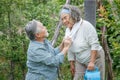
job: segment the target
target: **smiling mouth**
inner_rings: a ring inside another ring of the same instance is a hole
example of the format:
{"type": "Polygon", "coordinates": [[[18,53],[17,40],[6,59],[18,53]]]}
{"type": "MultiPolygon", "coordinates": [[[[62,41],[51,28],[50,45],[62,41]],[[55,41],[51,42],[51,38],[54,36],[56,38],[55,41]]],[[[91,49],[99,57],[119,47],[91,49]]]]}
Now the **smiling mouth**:
{"type": "Polygon", "coordinates": [[[64,26],[68,27],[67,23],[66,25],[65,23],[64,26]]]}
{"type": "Polygon", "coordinates": [[[70,24],[68,23],[67,23],[63,25],[65,25],[66,26],[70,24]]]}

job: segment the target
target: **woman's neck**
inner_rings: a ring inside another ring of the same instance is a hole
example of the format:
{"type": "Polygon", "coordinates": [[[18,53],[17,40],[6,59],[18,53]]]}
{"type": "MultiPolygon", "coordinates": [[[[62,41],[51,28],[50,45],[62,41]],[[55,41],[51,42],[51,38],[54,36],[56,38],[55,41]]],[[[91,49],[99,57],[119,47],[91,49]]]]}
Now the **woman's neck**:
{"type": "Polygon", "coordinates": [[[75,23],[73,23],[72,22],[71,27],[68,28],[70,29],[71,31],[75,23]]]}

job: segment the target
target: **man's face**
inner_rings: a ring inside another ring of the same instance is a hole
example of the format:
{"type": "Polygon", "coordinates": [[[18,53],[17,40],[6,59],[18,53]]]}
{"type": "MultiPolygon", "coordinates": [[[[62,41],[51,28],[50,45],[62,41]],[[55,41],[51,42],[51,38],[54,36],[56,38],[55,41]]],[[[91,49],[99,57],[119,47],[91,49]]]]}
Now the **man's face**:
{"type": "Polygon", "coordinates": [[[48,37],[48,33],[46,27],[44,26],[43,25],[41,22],[37,22],[37,26],[38,28],[36,29],[40,29],[40,32],[36,34],[38,34],[40,35],[36,37],[43,38],[48,37]]]}

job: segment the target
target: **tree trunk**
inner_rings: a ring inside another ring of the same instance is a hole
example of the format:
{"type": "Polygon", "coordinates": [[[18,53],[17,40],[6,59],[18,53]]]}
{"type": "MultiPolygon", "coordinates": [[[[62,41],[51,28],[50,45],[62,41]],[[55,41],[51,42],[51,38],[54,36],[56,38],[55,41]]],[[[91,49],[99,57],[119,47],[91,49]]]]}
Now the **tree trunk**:
{"type": "MultiPolygon", "coordinates": [[[[101,36],[102,41],[102,45],[105,52],[105,58],[106,66],[105,73],[106,71],[105,75],[106,73],[105,77],[106,75],[106,80],[113,80],[113,76],[112,65],[112,59],[111,59],[109,47],[107,41],[107,37],[105,36],[107,31],[106,27],[104,27],[106,26],[102,27],[101,31],[102,29],[102,38],[101,36]]],[[[102,0],[101,0],[99,1],[98,2],[98,7],[100,10],[100,6],[102,6],[102,0]]],[[[110,2],[111,2],[111,1],[110,0],[110,2]]]]}
{"type": "Polygon", "coordinates": [[[95,28],[96,26],[96,0],[84,0],[84,4],[85,12],[85,20],[89,21],[95,28]]]}
{"type": "Polygon", "coordinates": [[[105,80],[113,80],[113,76],[112,67],[112,60],[110,55],[110,51],[108,46],[107,39],[105,36],[105,34],[106,30],[107,32],[106,27],[102,27],[102,45],[105,52],[105,56],[106,64],[106,77],[107,79],[105,80]]]}

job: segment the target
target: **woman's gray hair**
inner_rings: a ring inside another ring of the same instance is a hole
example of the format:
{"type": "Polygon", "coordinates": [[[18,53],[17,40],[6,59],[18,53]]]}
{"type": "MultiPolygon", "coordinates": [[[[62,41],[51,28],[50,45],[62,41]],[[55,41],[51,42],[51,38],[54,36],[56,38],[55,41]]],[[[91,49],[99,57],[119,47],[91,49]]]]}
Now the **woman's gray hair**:
{"type": "MultiPolygon", "coordinates": [[[[79,8],[76,6],[70,5],[66,4],[68,5],[64,5],[62,9],[66,9],[70,11],[70,15],[75,22],[76,22],[80,21],[81,17],[81,13],[79,8]]],[[[61,11],[62,11],[62,10],[61,9],[61,11]]]]}
{"type": "Polygon", "coordinates": [[[37,25],[39,21],[35,20],[31,20],[33,21],[30,21],[26,24],[25,29],[27,35],[30,40],[35,40],[35,34],[39,32],[40,32],[40,28],[39,30],[37,26],[39,25],[37,25]]]}

